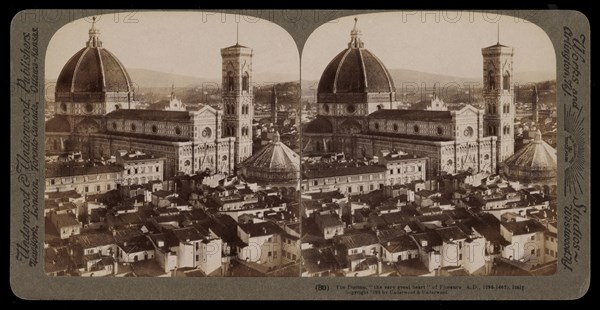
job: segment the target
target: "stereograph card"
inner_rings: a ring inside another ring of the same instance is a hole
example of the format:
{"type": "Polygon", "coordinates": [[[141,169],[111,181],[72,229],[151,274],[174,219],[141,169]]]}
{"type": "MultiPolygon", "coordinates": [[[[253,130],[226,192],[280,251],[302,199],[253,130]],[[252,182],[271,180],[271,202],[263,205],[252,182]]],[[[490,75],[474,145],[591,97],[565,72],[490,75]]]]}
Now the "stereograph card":
{"type": "Polygon", "coordinates": [[[297,299],[304,300],[369,299],[373,300],[456,299],[576,299],[586,294],[590,281],[590,26],[581,12],[553,10],[516,11],[234,10],[22,10],[11,22],[11,189],[10,284],[15,295],[24,299],[297,299]]]}

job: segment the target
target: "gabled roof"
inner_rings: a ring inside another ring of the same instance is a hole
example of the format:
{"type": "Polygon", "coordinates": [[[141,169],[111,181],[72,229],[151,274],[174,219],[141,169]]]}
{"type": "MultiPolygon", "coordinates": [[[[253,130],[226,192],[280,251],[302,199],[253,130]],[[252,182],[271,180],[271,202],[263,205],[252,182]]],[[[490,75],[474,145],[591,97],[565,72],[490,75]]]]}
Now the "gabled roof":
{"type": "Polygon", "coordinates": [[[79,226],[80,224],[76,219],[74,214],[52,214],[52,219],[58,229],[64,227],[79,226]]]}
{"type": "Polygon", "coordinates": [[[170,231],[175,237],[178,241],[183,243],[187,242],[203,240],[206,237],[200,233],[196,228],[192,227],[186,227],[184,228],[174,229],[170,231]]]}
{"type": "Polygon", "coordinates": [[[130,109],[118,109],[107,114],[106,117],[108,118],[131,119],[141,120],[158,121],[186,121],[191,119],[191,113],[187,111],[176,111],[154,110],[130,109]]]}
{"type": "Polygon", "coordinates": [[[76,235],[72,237],[74,242],[80,244],[84,249],[89,248],[108,245],[115,244],[115,241],[111,233],[105,232],[107,233],[98,233],[86,234],[76,235]]]}
{"type": "Polygon", "coordinates": [[[403,235],[397,237],[381,243],[382,247],[384,247],[388,252],[392,253],[396,253],[411,250],[415,250],[419,248],[413,238],[408,235],[403,235]]]}
{"type": "Polygon", "coordinates": [[[413,234],[411,235],[415,240],[419,246],[422,246],[423,242],[424,241],[428,242],[427,243],[426,247],[441,246],[443,242],[442,241],[441,237],[434,231],[428,231],[426,232],[413,234]]]}
{"type": "Polygon", "coordinates": [[[268,235],[277,234],[283,233],[283,230],[273,222],[263,222],[259,223],[240,224],[239,226],[242,230],[250,235],[250,237],[264,236],[268,235]]]}
{"type": "Polygon", "coordinates": [[[441,121],[443,122],[452,120],[452,112],[450,111],[419,110],[386,109],[385,109],[381,109],[369,114],[369,119],[380,119],[403,120],[433,121],[441,121]]]}
{"type": "Polygon", "coordinates": [[[334,240],[338,243],[345,245],[347,249],[351,249],[380,243],[375,233],[371,231],[367,231],[369,232],[364,232],[346,235],[336,236],[335,235],[334,240]]]}
{"type": "Polygon", "coordinates": [[[323,215],[317,214],[316,217],[316,221],[320,223],[320,226],[324,228],[329,227],[333,227],[344,226],[343,222],[339,220],[338,216],[330,214],[327,214],[323,215]]]}
{"type": "Polygon", "coordinates": [[[524,221],[515,221],[501,222],[501,225],[505,227],[509,231],[513,233],[513,235],[520,235],[533,233],[545,231],[547,229],[543,225],[538,222],[534,220],[526,220],[524,221]]]}
{"type": "Polygon", "coordinates": [[[455,226],[449,226],[451,227],[447,227],[439,228],[435,230],[436,232],[444,242],[449,242],[454,240],[465,239],[468,237],[461,229],[455,226]]]}

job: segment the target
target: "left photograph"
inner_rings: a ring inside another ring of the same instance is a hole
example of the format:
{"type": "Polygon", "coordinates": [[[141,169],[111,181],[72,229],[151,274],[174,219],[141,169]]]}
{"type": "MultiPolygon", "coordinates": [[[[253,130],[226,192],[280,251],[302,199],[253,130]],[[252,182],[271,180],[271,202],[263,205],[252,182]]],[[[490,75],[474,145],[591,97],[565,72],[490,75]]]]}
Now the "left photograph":
{"type": "Polygon", "coordinates": [[[60,28],[51,39],[45,58],[45,227],[44,250],[45,271],[48,276],[117,277],[300,277],[299,166],[300,75],[299,52],[291,36],[282,28],[266,20],[247,16],[208,12],[173,12],[134,12],[124,19],[125,13],[97,15],[76,20],[60,28]]]}

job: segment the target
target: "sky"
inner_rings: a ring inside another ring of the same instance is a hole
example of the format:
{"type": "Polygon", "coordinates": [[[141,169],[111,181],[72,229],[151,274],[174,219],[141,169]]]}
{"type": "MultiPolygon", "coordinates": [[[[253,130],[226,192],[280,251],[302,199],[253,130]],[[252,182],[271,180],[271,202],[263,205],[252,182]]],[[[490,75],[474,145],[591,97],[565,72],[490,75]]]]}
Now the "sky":
{"type": "MultiPolygon", "coordinates": [[[[285,75],[286,81],[300,73],[298,50],[291,36],[282,28],[268,21],[254,18],[241,18],[224,13],[206,14],[199,12],[137,12],[124,23],[122,16],[116,17],[112,14],[100,15],[96,25],[101,32],[102,45],[116,55],[126,68],[139,68],[203,78],[219,79],[221,75],[220,48],[232,45],[236,42],[236,26],[239,21],[239,44],[254,48],[253,67],[255,74],[268,72],[285,75]]],[[[500,43],[515,48],[514,63],[514,72],[556,72],[555,55],[550,41],[543,30],[534,24],[513,17],[475,12],[463,12],[460,16],[451,12],[437,14],[418,12],[390,12],[357,15],[365,47],[375,54],[390,69],[409,69],[425,72],[471,78],[478,78],[481,74],[482,63],[481,48],[497,42],[497,24],[500,23],[500,43]]],[[[355,16],[349,16],[326,23],[315,30],[305,44],[302,57],[302,80],[318,80],[330,60],[347,46],[355,16]]],[[[56,79],[61,69],[71,56],[85,46],[91,22],[89,18],[74,21],[61,28],[50,41],[46,58],[46,78],[56,79]]]]}
{"type": "MultiPolygon", "coordinates": [[[[113,53],[123,64],[126,68],[139,68],[204,78],[221,78],[221,63],[220,48],[236,44],[236,16],[227,14],[204,14],[200,12],[136,12],[135,15],[124,18],[125,13],[116,18],[113,14],[99,15],[96,24],[101,33],[100,38],[104,47],[113,53]]],[[[299,54],[295,43],[289,34],[276,24],[261,19],[239,18],[239,44],[253,48],[253,70],[255,74],[268,72],[299,77],[299,54]]],[[[58,30],[49,43],[46,59],[46,78],[56,79],[69,58],[84,46],[89,37],[88,33],[92,20],[88,18],[75,20],[58,30]]]]}
{"type": "MultiPolygon", "coordinates": [[[[496,44],[498,35],[498,22],[500,26],[500,43],[514,48],[514,56],[513,63],[515,72],[556,72],[556,63],[555,54],[551,41],[542,29],[532,23],[509,16],[476,12],[463,12],[459,15],[455,12],[439,13],[435,15],[431,12],[387,12],[358,15],[358,27],[362,32],[362,39],[366,48],[376,55],[389,69],[408,69],[431,73],[471,78],[481,76],[482,64],[481,48],[496,44]]],[[[354,24],[354,16],[348,16],[322,25],[313,32],[305,44],[302,56],[302,80],[318,80],[328,63],[341,51],[346,48],[350,38],[350,32],[354,24]]]]}

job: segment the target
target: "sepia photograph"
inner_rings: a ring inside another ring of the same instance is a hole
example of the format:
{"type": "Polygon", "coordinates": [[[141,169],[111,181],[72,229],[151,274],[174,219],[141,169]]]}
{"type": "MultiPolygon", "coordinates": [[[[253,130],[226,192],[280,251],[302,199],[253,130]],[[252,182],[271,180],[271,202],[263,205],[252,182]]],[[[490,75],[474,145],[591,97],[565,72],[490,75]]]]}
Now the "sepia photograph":
{"type": "Polygon", "coordinates": [[[395,12],[348,16],[320,26],[308,38],[302,54],[302,130],[301,233],[302,277],[434,276],[533,276],[554,274],[557,268],[558,246],[557,215],[557,156],[556,57],[551,41],[540,27],[513,17],[496,15],[493,20],[477,15],[451,21],[431,15],[395,12]]]}
{"type": "Polygon", "coordinates": [[[551,8],[524,10],[395,10],[307,9],[225,10],[197,9],[30,9],[17,12],[11,21],[10,198],[10,283],[13,300],[575,300],[587,294],[591,278],[590,208],[591,202],[591,84],[590,23],[584,12],[551,8]]]}
{"type": "Polygon", "coordinates": [[[112,14],[77,19],[58,30],[49,43],[45,67],[47,91],[45,105],[45,129],[44,256],[45,274],[55,276],[108,277],[299,277],[299,164],[299,55],[293,39],[279,26],[265,20],[238,15],[195,12],[138,12],[127,22],[116,22],[112,14]]]}

